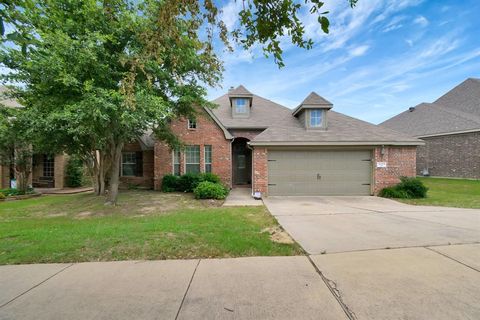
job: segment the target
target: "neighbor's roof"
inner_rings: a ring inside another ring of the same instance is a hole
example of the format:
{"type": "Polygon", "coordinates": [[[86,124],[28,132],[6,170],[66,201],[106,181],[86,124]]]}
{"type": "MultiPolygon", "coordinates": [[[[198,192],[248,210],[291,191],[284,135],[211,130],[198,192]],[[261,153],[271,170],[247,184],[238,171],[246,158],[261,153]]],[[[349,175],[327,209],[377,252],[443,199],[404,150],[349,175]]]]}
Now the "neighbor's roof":
{"type": "Polygon", "coordinates": [[[233,118],[228,93],[212,101],[219,106],[210,110],[227,129],[241,128],[246,129],[265,129],[273,125],[293,127],[300,127],[300,123],[291,115],[291,109],[261,97],[253,94],[253,100],[249,118],[233,118]]]}
{"type": "Polygon", "coordinates": [[[379,125],[398,131],[407,133],[417,137],[422,137],[434,135],[450,134],[480,130],[480,79],[469,78],[438,99],[433,103],[422,103],[413,108],[412,111],[407,110],[387,120],[379,125]]]}
{"type": "Polygon", "coordinates": [[[0,105],[3,105],[7,107],[14,108],[21,108],[22,106],[14,99],[9,98],[5,95],[7,94],[9,89],[8,88],[4,86],[0,86],[0,105]]]}
{"type": "Polygon", "coordinates": [[[254,145],[325,145],[329,146],[336,145],[424,145],[423,141],[404,134],[357,119],[345,115],[334,111],[328,111],[328,126],[327,130],[318,130],[314,129],[308,130],[302,127],[287,127],[273,126],[264,131],[253,139],[250,144],[254,145]]]}

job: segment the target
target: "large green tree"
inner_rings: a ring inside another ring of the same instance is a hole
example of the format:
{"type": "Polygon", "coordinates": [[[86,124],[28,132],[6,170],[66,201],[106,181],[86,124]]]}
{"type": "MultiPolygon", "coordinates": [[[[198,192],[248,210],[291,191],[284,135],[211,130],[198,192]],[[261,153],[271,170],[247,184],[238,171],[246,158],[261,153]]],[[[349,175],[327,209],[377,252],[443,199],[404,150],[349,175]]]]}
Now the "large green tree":
{"type": "MultiPolygon", "coordinates": [[[[218,6],[212,0],[153,0],[139,1],[117,0],[6,0],[0,6],[0,31],[2,43],[0,50],[0,64],[13,71],[1,77],[4,81],[17,84],[15,95],[25,106],[25,113],[30,114],[30,125],[38,136],[36,143],[39,148],[80,155],[91,168],[98,194],[103,194],[106,178],[109,183],[107,199],[109,203],[116,203],[118,189],[120,156],[124,144],[136,138],[148,129],[154,129],[159,137],[174,143],[174,137],[168,133],[168,121],[174,117],[195,116],[195,106],[210,104],[205,100],[206,87],[219,85],[223,70],[222,63],[215,52],[214,43],[220,43],[230,49],[229,38],[237,42],[246,50],[259,42],[267,55],[273,55],[278,65],[283,66],[280,39],[286,36],[298,47],[310,48],[313,42],[305,36],[304,27],[299,17],[302,9],[318,16],[319,26],[328,33],[328,12],[322,12],[323,2],[312,0],[301,2],[290,0],[268,1],[243,1],[243,10],[239,12],[240,24],[235,30],[228,30],[220,19],[218,6]]],[[[357,1],[349,0],[352,7],[357,1]]]]}

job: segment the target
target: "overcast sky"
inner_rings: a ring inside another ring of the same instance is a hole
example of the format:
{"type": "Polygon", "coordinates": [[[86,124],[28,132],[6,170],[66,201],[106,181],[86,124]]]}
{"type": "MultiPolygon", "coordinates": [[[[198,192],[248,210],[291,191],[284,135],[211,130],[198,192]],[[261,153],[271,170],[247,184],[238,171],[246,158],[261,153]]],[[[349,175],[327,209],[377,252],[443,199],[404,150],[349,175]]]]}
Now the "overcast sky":
{"type": "MultiPolygon", "coordinates": [[[[296,106],[313,90],[332,102],[335,110],[374,123],[378,123],[410,107],[423,102],[431,102],[453,87],[469,77],[480,77],[480,0],[449,1],[437,0],[359,0],[357,8],[350,9],[347,0],[326,0],[327,9],[330,10],[331,30],[329,36],[322,33],[315,19],[305,13],[307,32],[316,42],[314,49],[308,51],[284,44],[286,68],[279,69],[271,58],[267,60],[257,48],[248,53],[239,49],[232,53],[222,53],[226,69],[222,89],[211,89],[208,97],[213,99],[221,95],[231,86],[242,84],[252,92],[292,108],[296,106]]],[[[238,13],[242,0],[232,1],[224,3],[223,19],[229,27],[236,26],[238,13]]]]}

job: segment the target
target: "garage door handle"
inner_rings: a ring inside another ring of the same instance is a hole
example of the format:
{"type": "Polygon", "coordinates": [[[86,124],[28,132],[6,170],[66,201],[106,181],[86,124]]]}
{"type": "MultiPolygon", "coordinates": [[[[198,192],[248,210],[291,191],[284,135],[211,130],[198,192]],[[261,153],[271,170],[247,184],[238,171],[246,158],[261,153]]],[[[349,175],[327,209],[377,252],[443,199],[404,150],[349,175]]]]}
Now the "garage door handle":
{"type": "Polygon", "coordinates": [[[361,185],[372,185],[369,183],[364,183],[361,185]]]}
{"type": "Polygon", "coordinates": [[[321,180],[321,176],[318,172],[317,175],[317,180],[321,180]]]}
{"type": "Polygon", "coordinates": [[[276,184],[268,184],[268,186],[276,186],[276,184]]]}

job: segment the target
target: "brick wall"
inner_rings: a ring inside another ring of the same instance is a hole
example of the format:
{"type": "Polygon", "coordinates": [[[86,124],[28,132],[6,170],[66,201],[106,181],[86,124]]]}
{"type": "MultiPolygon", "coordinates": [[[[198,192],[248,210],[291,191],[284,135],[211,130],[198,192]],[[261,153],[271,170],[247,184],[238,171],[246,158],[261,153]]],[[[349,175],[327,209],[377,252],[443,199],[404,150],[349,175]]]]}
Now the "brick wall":
{"type": "Polygon", "coordinates": [[[373,190],[376,195],[383,188],[397,184],[401,176],[407,176],[412,177],[416,175],[416,147],[385,147],[383,156],[381,151],[382,147],[376,147],[374,153],[374,186],[373,190]],[[377,162],[386,162],[386,168],[377,167],[377,162]]]}
{"type": "Polygon", "coordinates": [[[253,159],[253,175],[252,179],[253,187],[253,192],[261,192],[266,197],[268,190],[268,155],[267,148],[263,147],[255,147],[252,154],[253,159]]]}
{"type": "Polygon", "coordinates": [[[475,132],[471,133],[459,134],[433,137],[421,138],[426,142],[426,146],[419,146],[417,150],[417,174],[422,175],[423,169],[428,168],[431,176],[469,178],[480,179],[480,132],[475,132]]]}
{"type": "Polygon", "coordinates": [[[263,130],[251,130],[235,129],[231,129],[230,132],[235,138],[240,138],[238,137],[249,139],[247,140],[252,140],[259,134],[265,130],[261,129],[263,130]]]}
{"type": "MultiPolygon", "coordinates": [[[[204,172],[204,145],[212,145],[212,172],[220,177],[224,184],[231,187],[232,183],[231,144],[230,140],[226,139],[224,133],[205,111],[202,110],[197,116],[197,129],[187,129],[187,119],[172,121],[171,128],[174,134],[186,145],[200,145],[200,170],[204,172]]],[[[164,175],[173,173],[172,163],[173,161],[172,151],[168,145],[158,140],[155,144],[154,172],[155,172],[154,180],[155,190],[161,190],[161,181],[164,175]]],[[[185,173],[184,155],[182,151],[180,162],[180,169],[181,175],[185,173]]]]}
{"type": "Polygon", "coordinates": [[[152,189],[154,186],[154,150],[142,150],[140,145],[137,141],[130,143],[126,144],[121,152],[143,152],[142,156],[143,168],[143,176],[135,177],[126,177],[120,176],[120,188],[126,188],[132,185],[134,186],[152,189]]]}
{"type": "Polygon", "coordinates": [[[65,170],[68,160],[68,156],[63,154],[59,154],[54,156],[54,187],[57,188],[64,188],[65,184],[65,170]]]}

